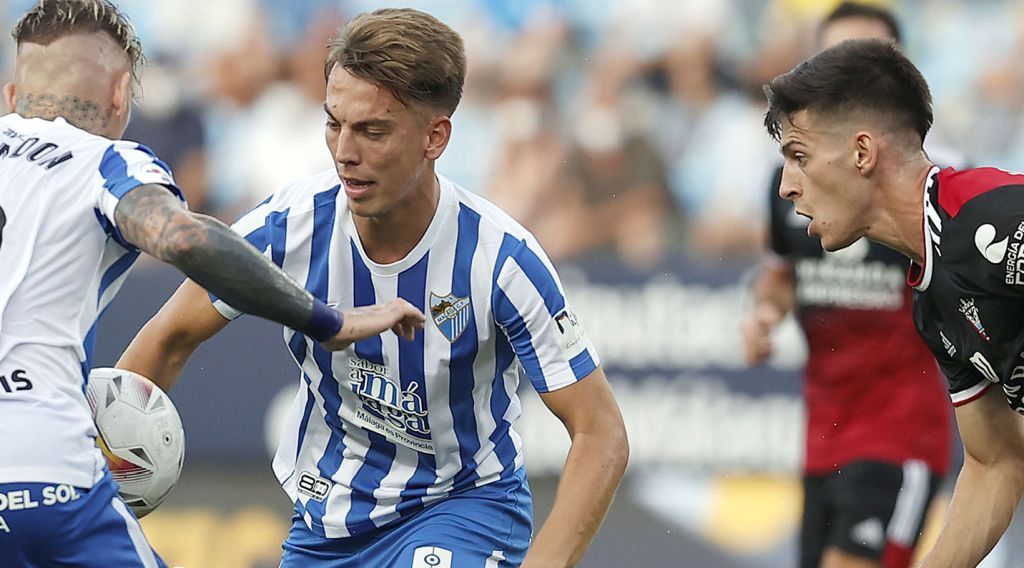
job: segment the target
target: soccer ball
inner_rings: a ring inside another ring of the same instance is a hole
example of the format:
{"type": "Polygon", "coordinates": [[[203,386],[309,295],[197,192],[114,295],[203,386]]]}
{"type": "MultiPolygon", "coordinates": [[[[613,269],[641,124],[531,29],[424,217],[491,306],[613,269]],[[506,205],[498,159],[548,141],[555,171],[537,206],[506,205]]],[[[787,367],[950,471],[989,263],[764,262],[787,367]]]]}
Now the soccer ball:
{"type": "Polygon", "coordinates": [[[179,415],[168,396],[150,380],[133,372],[114,368],[96,368],[90,373],[86,393],[99,434],[97,444],[106,458],[113,478],[120,486],[120,496],[140,518],[152,511],[162,502],[179,478],[184,459],[184,433],[179,415]]]}

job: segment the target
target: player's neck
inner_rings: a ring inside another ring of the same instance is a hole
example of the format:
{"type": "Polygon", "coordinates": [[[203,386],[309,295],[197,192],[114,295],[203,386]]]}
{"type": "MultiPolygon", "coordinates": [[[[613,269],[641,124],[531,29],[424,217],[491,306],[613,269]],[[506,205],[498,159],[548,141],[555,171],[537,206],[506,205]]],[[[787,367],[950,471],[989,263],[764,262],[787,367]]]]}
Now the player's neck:
{"type": "Polygon", "coordinates": [[[354,216],[354,220],[363,250],[369,259],[378,264],[390,264],[402,260],[413,250],[423,237],[436,213],[440,196],[439,182],[435,174],[431,171],[421,188],[414,192],[408,199],[384,215],[369,217],[354,216]]]}
{"type": "Polygon", "coordinates": [[[61,94],[43,91],[26,91],[20,92],[15,103],[15,112],[25,118],[39,118],[50,120],[61,117],[74,126],[91,133],[110,138],[117,138],[112,131],[113,110],[109,106],[105,108],[97,102],[87,97],[80,97],[73,94],[61,94]]]}
{"type": "Polygon", "coordinates": [[[923,196],[926,179],[933,165],[922,155],[921,159],[916,159],[906,164],[894,173],[880,189],[878,214],[868,231],[867,237],[899,252],[920,265],[925,257],[923,196]]]}

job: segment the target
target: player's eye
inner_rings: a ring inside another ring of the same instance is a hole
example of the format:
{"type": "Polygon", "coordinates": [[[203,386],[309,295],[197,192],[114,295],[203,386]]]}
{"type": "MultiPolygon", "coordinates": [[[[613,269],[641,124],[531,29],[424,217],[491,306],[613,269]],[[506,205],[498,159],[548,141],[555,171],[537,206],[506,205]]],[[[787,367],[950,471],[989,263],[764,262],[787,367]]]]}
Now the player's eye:
{"type": "Polygon", "coordinates": [[[332,131],[337,131],[340,129],[340,125],[338,122],[331,120],[327,120],[326,125],[326,127],[332,131]]]}

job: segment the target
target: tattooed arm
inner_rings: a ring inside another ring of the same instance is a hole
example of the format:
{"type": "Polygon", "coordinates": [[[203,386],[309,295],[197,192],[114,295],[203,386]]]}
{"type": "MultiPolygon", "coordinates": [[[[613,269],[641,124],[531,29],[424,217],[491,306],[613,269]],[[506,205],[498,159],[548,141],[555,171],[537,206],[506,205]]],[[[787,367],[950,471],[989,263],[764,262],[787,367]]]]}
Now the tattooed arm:
{"type": "Polygon", "coordinates": [[[166,188],[158,185],[145,185],[128,192],[115,208],[115,220],[125,240],[157,258],[176,266],[190,278],[238,310],[272,320],[310,335],[331,349],[342,349],[353,341],[390,329],[410,339],[414,329],[422,326],[423,315],[404,300],[396,300],[373,310],[353,310],[345,312],[344,317],[315,298],[278,267],[217,219],[188,211],[166,188]]]}

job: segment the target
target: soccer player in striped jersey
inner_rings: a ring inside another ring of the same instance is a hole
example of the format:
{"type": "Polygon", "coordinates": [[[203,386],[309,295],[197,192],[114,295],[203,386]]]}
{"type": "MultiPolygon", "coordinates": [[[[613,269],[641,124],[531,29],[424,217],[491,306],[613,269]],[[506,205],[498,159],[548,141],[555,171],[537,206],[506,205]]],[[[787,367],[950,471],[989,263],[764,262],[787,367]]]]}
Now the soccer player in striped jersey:
{"type": "Polygon", "coordinates": [[[0,351],[0,566],[156,567],[164,565],[147,542],[134,516],[121,500],[98,446],[85,391],[98,318],[117,292],[141,249],[175,266],[240,309],[293,327],[335,349],[392,327],[410,337],[423,315],[402,300],[345,317],[314,297],[222,223],[188,211],[166,165],[142,145],[118,140],[128,122],[135,78],[142,57],[139,43],[127,20],[106,0],[47,0],[21,17],[12,34],[17,43],[15,79],[3,88],[9,114],[0,118],[0,351]]]}
{"type": "MultiPolygon", "coordinates": [[[[852,39],[824,51],[766,85],[769,105],[765,120],[769,133],[779,141],[785,161],[779,193],[794,203],[797,212],[811,219],[806,234],[819,237],[823,248],[835,252],[865,236],[902,253],[911,260],[907,283],[914,288],[913,314],[916,327],[946,375],[965,454],[942,532],[922,566],[931,567],[977,566],[1007,527],[1024,491],[1024,416],[1024,355],[1021,315],[1024,311],[1024,175],[991,168],[941,169],[932,163],[922,147],[933,120],[929,88],[920,72],[891,42],[852,39]]],[[[920,389],[930,388],[928,381],[920,381],[920,389]]]]}
{"type": "MultiPolygon", "coordinates": [[[[446,25],[416,9],[389,9],[361,15],[350,22],[332,42],[327,60],[326,137],[336,168],[293,182],[237,221],[235,229],[323,301],[349,309],[401,297],[430,314],[426,327],[408,344],[389,337],[367,339],[332,355],[302,333],[286,329],[285,342],[300,370],[299,386],[273,468],[295,506],[294,522],[284,548],[283,566],[377,566],[428,567],[570,566],[578,562],[598,528],[624,471],[628,450],[623,422],[597,355],[569,304],[553,267],[532,235],[496,207],[433,170],[451,135],[451,117],[461,96],[466,64],[461,38],[446,25]],[[521,439],[513,427],[521,412],[517,391],[520,368],[567,429],[573,441],[552,512],[531,545],[532,513],[521,439]]],[[[134,340],[118,364],[170,388],[193,349],[239,314],[230,302],[187,280],[134,340]]]]}

